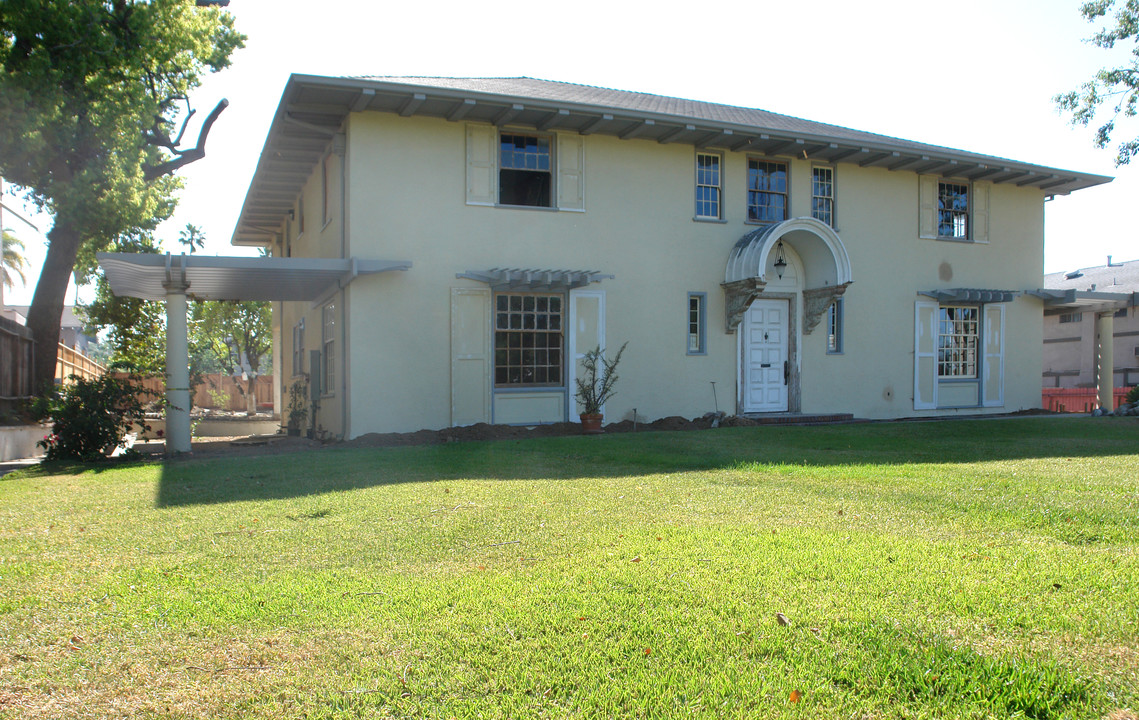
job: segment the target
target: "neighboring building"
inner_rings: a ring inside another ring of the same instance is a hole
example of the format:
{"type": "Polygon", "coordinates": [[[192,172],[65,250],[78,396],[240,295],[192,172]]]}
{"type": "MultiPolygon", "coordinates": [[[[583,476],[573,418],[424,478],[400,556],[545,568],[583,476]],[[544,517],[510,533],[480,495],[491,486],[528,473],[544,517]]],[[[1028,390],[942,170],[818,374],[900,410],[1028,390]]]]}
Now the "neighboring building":
{"type": "Polygon", "coordinates": [[[533,424],[577,419],[572,387],[581,354],[599,344],[612,350],[629,341],[606,421],[708,413],[848,413],[869,418],[1009,412],[1039,406],[1043,310],[1042,285],[1044,199],[1107,182],[1106,178],[939,147],[744,108],[530,79],[334,78],[293,75],[284,91],[235,231],[234,244],[267,246],[275,257],[351,260],[351,269],[314,301],[277,304],[275,353],[284,398],[293,378],[308,376],[320,392],[317,425],[339,437],[486,422],[533,424]]]}
{"type": "Polygon", "coordinates": [[[1047,307],[1044,314],[1044,344],[1043,387],[1048,388],[1097,388],[1100,365],[1098,361],[1100,324],[1106,315],[1111,317],[1113,381],[1110,386],[1118,388],[1139,384],[1139,317],[1136,313],[1136,302],[1139,291],[1139,260],[1113,263],[1109,255],[1107,265],[1045,275],[1044,288],[1055,291],[1074,291],[1084,298],[1082,305],[1047,307]]]}
{"type": "MultiPolygon", "coordinates": [[[[60,337],[60,343],[84,354],[89,354],[89,348],[99,342],[96,336],[84,334],[84,322],[75,315],[75,307],[65,305],[61,316],[60,337]]],[[[14,321],[21,325],[25,325],[30,306],[22,306],[6,305],[0,312],[2,316],[14,321]]]]}

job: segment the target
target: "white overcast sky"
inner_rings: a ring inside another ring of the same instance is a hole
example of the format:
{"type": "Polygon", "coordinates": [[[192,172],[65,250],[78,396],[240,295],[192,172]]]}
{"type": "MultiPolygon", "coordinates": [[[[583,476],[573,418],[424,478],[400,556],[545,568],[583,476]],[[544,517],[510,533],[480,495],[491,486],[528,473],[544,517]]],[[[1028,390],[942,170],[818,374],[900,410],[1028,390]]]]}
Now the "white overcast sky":
{"type": "MultiPolygon", "coordinates": [[[[177,213],[158,233],[172,252],[179,229],[189,221],[205,229],[208,254],[249,254],[228,244],[272,116],[289,74],[368,75],[525,76],[752,107],[892,136],[1072,170],[1115,176],[1115,182],[1046,203],[1045,271],[1049,272],[1104,264],[1109,253],[1117,260],[1139,259],[1139,230],[1130,213],[1139,202],[1139,165],[1115,169],[1112,152],[1093,148],[1091,129],[1072,128],[1050,99],[1090,78],[1099,67],[1121,59],[1128,47],[1109,53],[1083,42],[1096,30],[1078,14],[1079,0],[957,0],[952,4],[909,0],[724,0],[699,5],[589,0],[494,7],[470,2],[355,2],[351,0],[231,0],[230,9],[248,40],[228,70],[208,78],[193,100],[201,118],[224,96],[231,104],[210,133],[206,158],[182,171],[186,184],[177,213]]],[[[28,304],[42,262],[43,238],[6,213],[4,223],[25,240],[32,267],[28,287],[5,294],[8,304],[28,304]]],[[[51,226],[49,218],[33,218],[44,232],[51,226]]],[[[1139,134],[1139,121],[1121,129],[1139,134]]]]}

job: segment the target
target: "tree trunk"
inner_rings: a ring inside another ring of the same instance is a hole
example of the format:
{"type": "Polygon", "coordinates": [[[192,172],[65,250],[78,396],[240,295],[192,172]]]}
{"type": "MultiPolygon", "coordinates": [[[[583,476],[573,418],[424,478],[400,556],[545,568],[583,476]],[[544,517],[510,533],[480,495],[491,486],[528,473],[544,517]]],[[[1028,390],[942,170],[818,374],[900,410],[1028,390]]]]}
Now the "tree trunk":
{"type": "Polygon", "coordinates": [[[35,344],[35,356],[33,366],[33,376],[34,388],[37,393],[44,392],[45,388],[52,385],[55,377],[62,312],[68,286],[82,240],[78,229],[69,218],[57,214],[52,228],[48,235],[48,250],[27,317],[27,325],[32,332],[35,344]]]}
{"type": "Polygon", "coordinates": [[[257,376],[251,374],[245,382],[246,390],[245,396],[246,406],[246,412],[248,416],[255,415],[257,411],[256,386],[257,376]]]}

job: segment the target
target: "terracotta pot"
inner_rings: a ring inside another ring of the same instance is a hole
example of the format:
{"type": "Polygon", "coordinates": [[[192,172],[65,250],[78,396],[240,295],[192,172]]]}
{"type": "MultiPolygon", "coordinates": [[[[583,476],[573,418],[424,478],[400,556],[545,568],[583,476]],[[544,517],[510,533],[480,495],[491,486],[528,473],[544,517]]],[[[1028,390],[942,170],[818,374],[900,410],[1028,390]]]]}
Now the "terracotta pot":
{"type": "Polygon", "coordinates": [[[601,426],[603,415],[599,413],[594,413],[590,414],[584,413],[579,416],[584,434],[599,434],[603,432],[601,426]]]}

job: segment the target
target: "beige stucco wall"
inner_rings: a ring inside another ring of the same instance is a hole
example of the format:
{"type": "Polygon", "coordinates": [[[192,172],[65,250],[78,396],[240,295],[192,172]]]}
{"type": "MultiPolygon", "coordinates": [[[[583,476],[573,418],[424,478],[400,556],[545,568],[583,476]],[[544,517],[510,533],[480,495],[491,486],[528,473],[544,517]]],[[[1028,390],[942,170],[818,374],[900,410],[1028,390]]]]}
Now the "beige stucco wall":
{"type": "MultiPolygon", "coordinates": [[[[1043,387],[1078,388],[1095,388],[1097,375],[1095,333],[1096,329],[1096,312],[1084,311],[1079,322],[1059,323],[1060,315],[1075,312],[1075,310],[1065,309],[1044,315],[1043,371],[1048,374],[1043,377],[1043,387]]],[[[1127,387],[1139,383],[1139,318],[1135,308],[1127,308],[1124,315],[1113,317],[1113,351],[1114,387],[1127,387]]]]}
{"type": "MultiPolygon", "coordinates": [[[[347,127],[347,256],[413,261],[412,270],[357,278],[344,293],[349,343],[344,360],[351,373],[348,434],[444,427],[451,421],[450,289],[486,286],[455,274],[499,267],[585,269],[616,275],[593,287],[605,290],[607,346],[614,348],[628,340],[617,396],[607,405],[607,422],[630,417],[634,407],[642,420],[676,414],[692,417],[714,410],[713,380],[720,410],[736,412],[738,336],[724,332],[724,270],[730,249],[741,236],[758,226],[745,223],[746,153],[724,153],[724,222],[694,222],[694,147],[592,135],[585,138],[585,212],[474,206],[465,203],[466,134],[465,124],[368,112],[350,116],[347,127]],[[707,293],[707,354],[686,355],[687,293],[707,293]]],[[[913,411],[914,304],[919,290],[960,287],[1011,290],[1038,289],[1042,274],[1043,198],[1041,191],[1002,185],[991,186],[990,243],[981,244],[918,239],[918,175],[840,164],[836,170],[836,226],[850,257],[854,281],[845,294],[844,353],[827,356],[825,322],[798,340],[803,412],[850,412],[861,417],[893,417],[926,414],[913,411]]],[[[1040,405],[1042,304],[1024,295],[1006,306],[1005,405],[987,412],[1005,412],[1040,405]]],[[[319,167],[304,192],[309,205],[305,237],[293,243],[293,255],[339,256],[339,216],[317,236],[308,232],[319,212],[319,167]]],[[[790,159],[791,217],[810,215],[810,161],[790,159]]],[[[319,312],[287,303],[282,315],[282,357],[289,370],[291,327],[304,311],[308,338],[319,339],[319,312]]]]}

